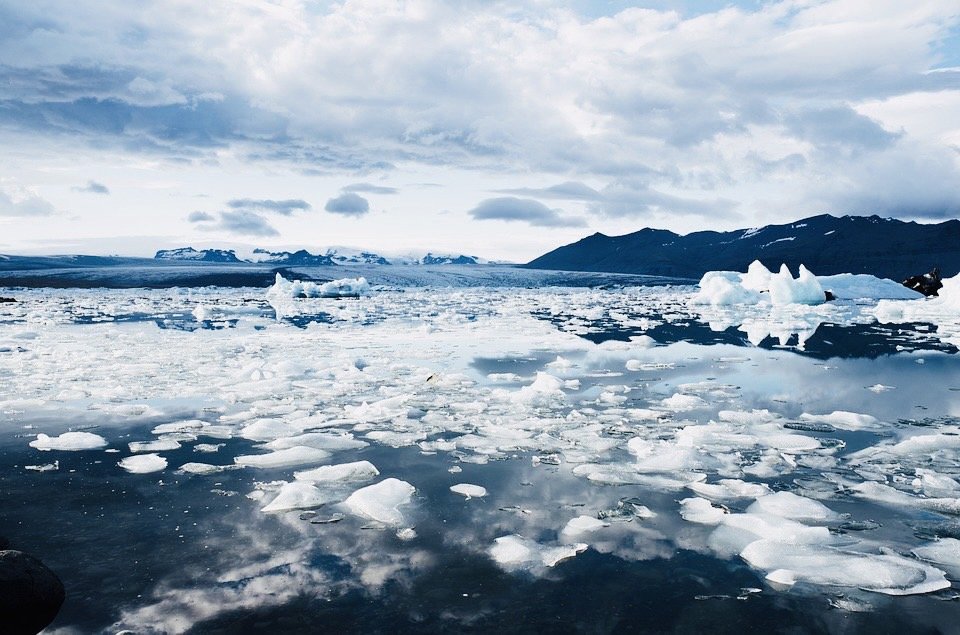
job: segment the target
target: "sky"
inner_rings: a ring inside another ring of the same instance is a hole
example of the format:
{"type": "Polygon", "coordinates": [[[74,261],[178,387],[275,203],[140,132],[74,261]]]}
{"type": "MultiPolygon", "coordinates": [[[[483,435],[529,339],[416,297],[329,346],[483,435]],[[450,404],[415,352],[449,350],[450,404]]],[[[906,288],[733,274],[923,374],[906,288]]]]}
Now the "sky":
{"type": "Polygon", "coordinates": [[[683,233],[782,223],[822,213],[884,216],[929,223],[960,216],[960,4],[955,0],[622,1],[618,0],[373,0],[351,1],[170,0],[165,2],[0,0],[0,252],[152,255],[156,249],[183,246],[285,249],[348,246],[395,254],[431,251],[522,262],[597,231],[614,236],[651,226],[683,233]]]}

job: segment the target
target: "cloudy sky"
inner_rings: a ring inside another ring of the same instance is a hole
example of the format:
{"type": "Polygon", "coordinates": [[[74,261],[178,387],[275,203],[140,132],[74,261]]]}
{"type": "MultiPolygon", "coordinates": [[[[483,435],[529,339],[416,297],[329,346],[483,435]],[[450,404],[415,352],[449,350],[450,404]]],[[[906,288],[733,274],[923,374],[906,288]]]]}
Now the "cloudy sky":
{"type": "Polygon", "coordinates": [[[717,1],[387,0],[346,1],[176,0],[151,3],[0,0],[0,253],[150,253],[169,246],[361,247],[392,253],[435,250],[522,261],[591,233],[623,234],[649,225],[682,232],[755,226],[818,214],[874,214],[931,222],[960,215],[960,8],[956,0],[717,1]]]}

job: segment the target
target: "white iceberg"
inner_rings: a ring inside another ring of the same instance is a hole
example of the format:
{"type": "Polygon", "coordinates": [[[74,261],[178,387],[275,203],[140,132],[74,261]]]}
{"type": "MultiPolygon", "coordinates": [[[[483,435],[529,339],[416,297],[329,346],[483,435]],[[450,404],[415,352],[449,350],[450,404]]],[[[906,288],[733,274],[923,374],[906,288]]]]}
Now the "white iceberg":
{"type": "Polygon", "coordinates": [[[44,451],[55,450],[72,451],[98,449],[106,446],[108,443],[103,437],[96,434],[85,432],[67,432],[55,437],[51,437],[45,434],[38,434],[36,439],[28,444],[32,447],[44,451]]]}
{"type": "Polygon", "coordinates": [[[307,509],[320,506],[334,500],[330,494],[308,483],[302,482],[284,483],[272,501],[260,510],[264,512],[280,512],[298,509],[307,509]]]}

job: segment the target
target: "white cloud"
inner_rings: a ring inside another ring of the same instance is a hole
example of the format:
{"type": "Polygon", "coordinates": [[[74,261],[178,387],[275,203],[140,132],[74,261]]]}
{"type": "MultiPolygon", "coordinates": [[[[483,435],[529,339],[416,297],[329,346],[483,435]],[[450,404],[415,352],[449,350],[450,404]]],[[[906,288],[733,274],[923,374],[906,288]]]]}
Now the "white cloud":
{"type": "Polygon", "coordinates": [[[0,179],[0,217],[25,217],[48,216],[56,213],[54,206],[42,197],[32,188],[26,187],[10,179],[0,179]]]}

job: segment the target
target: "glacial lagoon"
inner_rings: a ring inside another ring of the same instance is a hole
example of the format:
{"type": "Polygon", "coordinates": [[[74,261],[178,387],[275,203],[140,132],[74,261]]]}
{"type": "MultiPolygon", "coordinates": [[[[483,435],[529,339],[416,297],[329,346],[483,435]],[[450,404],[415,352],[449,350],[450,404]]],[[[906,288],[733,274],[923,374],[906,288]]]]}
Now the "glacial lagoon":
{"type": "Polygon", "coordinates": [[[612,277],[609,285],[589,287],[378,285],[356,298],[269,297],[264,288],[96,289],[13,289],[17,302],[0,305],[1,537],[42,559],[63,580],[68,596],[49,633],[422,632],[730,632],[954,632],[960,616],[960,315],[928,300],[845,299],[818,305],[698,305],[692,285],[625,286],[612,277]]]}

